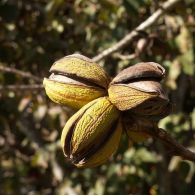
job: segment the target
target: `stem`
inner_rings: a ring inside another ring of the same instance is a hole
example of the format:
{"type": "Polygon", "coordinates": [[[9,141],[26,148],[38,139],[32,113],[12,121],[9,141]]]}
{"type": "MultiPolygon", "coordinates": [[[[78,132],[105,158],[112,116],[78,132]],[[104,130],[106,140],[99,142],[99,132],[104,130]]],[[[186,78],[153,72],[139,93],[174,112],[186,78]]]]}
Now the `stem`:
{"type": "Polygon", "coordinates": [[[189,150],[182,145],[178,143],[175,139],[168,134],[168,132],[163,129],[159,128],[154,128],[150,130],[147,130],[146,133],[147,133],[153,137],[158,139],[164,143],[166,145],[173,150],[175,156],[180,156],[185,160],[189,160],[195,162],[195,153],[189,150]]]}
{"type": "Polygon", "coordinates": [[[0,62],[0,71],[5,72],[7,72],[19,75],[19,76],[32,79],[38,82],[42,82],[42,79],[38,77],[33,75],[29,72],[22,71],[14,68],[12,67],[7,67],[3,66],[0,62]]]}
{"type": "Polygon", "coordinates": [[[155,23],[157,22],[159,18],[163,15],[173,6],[181,0],[169,0],[167,1],[148,18],[133,30],[130,32],[123,38],[115,44],[109,48],[106,49],[99,54],[93,58],[93,61],[97,62],[107,57],[113,53],[123,48],[133,40],[139,33],[139,31],[143,31],[150,27],[155,23]]]}

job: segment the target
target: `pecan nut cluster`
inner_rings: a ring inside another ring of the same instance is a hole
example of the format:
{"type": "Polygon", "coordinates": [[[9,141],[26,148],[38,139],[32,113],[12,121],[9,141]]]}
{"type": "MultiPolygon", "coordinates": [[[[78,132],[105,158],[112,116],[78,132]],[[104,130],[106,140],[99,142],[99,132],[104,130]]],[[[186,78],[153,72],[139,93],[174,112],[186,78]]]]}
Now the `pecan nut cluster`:
{"type": "Polygon", "coordinates": [[[51,100],[59,104],[71,107],[78,110],[67,122],[63,129],[61,137],[61,143],[64,154],[72,163],[78,167],[94,167],[105,163],[109,158],[117,149],[119,145],[121,136],[124,131],[130,140],[135,141],[143,141],[149,137],[145,130],[152,127],[160,119],[166,116],[170,113],[170,102],[160,82],[165,77],[165,69],[160,65],[153,62],[139,63],[129,67],[120,72],[115,78],[111,79],[101,66],[84,56],[79,54],[74,54],[65,57],[55,62],[50,69],[51,74],[49,78],[44,78],[43,82],[46,93],[51,100]]]}

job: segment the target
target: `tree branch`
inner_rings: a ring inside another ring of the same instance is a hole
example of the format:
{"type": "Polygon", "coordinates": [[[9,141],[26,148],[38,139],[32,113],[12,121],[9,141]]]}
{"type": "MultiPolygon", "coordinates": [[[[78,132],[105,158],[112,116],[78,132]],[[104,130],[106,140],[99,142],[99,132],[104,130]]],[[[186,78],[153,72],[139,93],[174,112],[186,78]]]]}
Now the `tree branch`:
{"type": "Polygon", "coordinates": [[[43,89],[43,85],[41,84],[34,84],[32,85],[6,85],[8,86],[4,85],[0,85],[0,92],[3,91],[17,91],[15,92],[20,91],[37,90],[41,90],[43,89]]]}
{"type": "Polygon", "coordinates": [[[182,145],[180,144],[173,138],[168,134],[168,132],[160,128],[153,128],[150,130],[148,130],[145,132],[153,137],[158,139],[170,148],[174,153],[174,155],[182,157],[185,160],[189,160],[195,162],[195,153],[189,150],[182,145]]]}
{"type": "Polygon", "coordinates": [[[106,49],[92,59],[96,62],[99,61],[104,58],[105,58],[111,54],[121,49],[131,42],[134,38],[135,37],[139,34],[139,31],[143,31],[152,26],[159,18],[160,17],[164,14],[165,14],[165,12],[171,8],[177,3],[182,0],[169,0],[166,2],[147,19],[133,30],[129,33],[123,38],[118,42],[112,46],[110,48],[106,49]]]}
{"type": "Polygon", "coordinates": [[[31,74],[31,73],[19,70],[16,69],[12,67],[13,68],[2,66],[4,65],[0,64],[0,71],[12,73],[19,75],[23,77],[30,78],[36,81],[41,82],[43,82],[41,81],[43,80],[38,77],[31,74]]]}
{"type": "Polygon", "coordinates": [[[131,60],[136,58],[137,57],[138,57],[136,53],[131,54],[127,55],[123,55],[119,53],[117,53],[114,55],[115,58],[119,58],[121,60],[131,60]]]}

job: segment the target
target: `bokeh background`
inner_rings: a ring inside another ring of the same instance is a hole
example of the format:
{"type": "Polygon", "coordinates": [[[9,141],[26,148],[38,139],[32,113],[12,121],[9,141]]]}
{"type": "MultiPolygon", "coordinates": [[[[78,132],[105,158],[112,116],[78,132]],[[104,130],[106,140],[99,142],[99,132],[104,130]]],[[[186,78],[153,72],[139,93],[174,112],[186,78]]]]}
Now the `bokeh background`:
{"type": "MultiPolygon", "coordinates": [[[[114,44],[153,13],[163,1],[141,0],[74,0],[0,0],[0,64],[1,68],[0,75],[0,194],[4,195],[45,195],[49,194],[86,195],[120,194],[151,195],[195,195],[195,165],[189,161],[184,161],[179,157],[173,157],[171,149],[167,148],[158,141],[150,139],[144,142],[131,144],[124,137],[116,154],[108,163],[93,169],[78,169],[71,165],[63,156],[59,142],[61,131],[67,120],[75,111],[52,103],[46,96],[41,84],[43,78],[48,76],[50,67],[54,61],[66,55],[78,52],[90,57],[94,57],[100,52],[114,44]],[[17,72],[6,71],[6,68],[15,68],[32,74],[23,75],[17,72]]],[[[140,61],[153,61],[161,64],[167,69],[167,76],[163,82],[173,105],[173,110],[171,115],[160,121],[159,125],[166,130],[180,143],[190,149],[195,150],[195,54],[194,50],[195,44],[194,38],[195,34],[195,0],[185,0],[176,5],[151,28],[139,34],[133,41],[120,51],[99,62],[112,77],[121,70],[140,61]]]]}

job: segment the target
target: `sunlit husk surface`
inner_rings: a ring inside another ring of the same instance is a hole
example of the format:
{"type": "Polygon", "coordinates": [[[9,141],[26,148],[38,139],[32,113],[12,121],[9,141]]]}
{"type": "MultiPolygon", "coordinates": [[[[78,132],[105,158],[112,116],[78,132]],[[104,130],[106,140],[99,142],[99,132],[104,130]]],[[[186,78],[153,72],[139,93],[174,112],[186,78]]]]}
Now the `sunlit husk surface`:
{"type": "Polygon", "coordinates": [[[114,78],[110,84],[108,91],[109,97],[111,101],[119,110],[124,111],[128,110],[132,113],[136,113],[136,114],[151,117],[155,116],[157,120],[158,119],[162,118],[169,114],[170,110],[170,105],[169,100],[165,92],[162,88],[160,81],[164,78],[165,74],[165,69],[160,65],[156,63],[150,62],[145,63],[139,63],[126,69],[122,71],[114,78]]]}
{"type": "Polygon", "coordinates": [[[80,108],[89,102],[93,100],[107,95],[107,88],[110,81],[109,77],[103,69],[102,67],[95,63],[90,59],[84,56],[77,54],[73,54],[75,55],[70,55],[56,61],[52,66],[50,70],[51,74],[49,78],[45,78],[43,83],[47,94],[50,99],[56,103],[57,103],[74,108],[78,109],[80,108]]]}
{"type": "Polygon", "coordinates": [[[103,89],[98,87],[92,86],[88,86],[80,84],[81,85],[78,84],[64,83],[52,80],[46,79],[45,77],[43,84],[44,84],[46,93],[51,100],[56,103],[71,107],[77,109],[81,108],[83,106],[89,102],[95,99],[106,95],[107,94],[106,90],[103,89]]]}
{"type": "Polygon", "coordinates": [[[89,103],[83,107],[69,119],[64,128],[62,133],[61,140],[62,147],[64,152],[65,156],[69,158],[72,163],[79,167],[92,167],[100,165],[107,161],[110,156],[115,152],[118,147],[119,142],[122,131],[122,127],[119,118],[120,113],[113,104],[109,101],[108,97],[104,97],[95,100],[89,103]]]}

